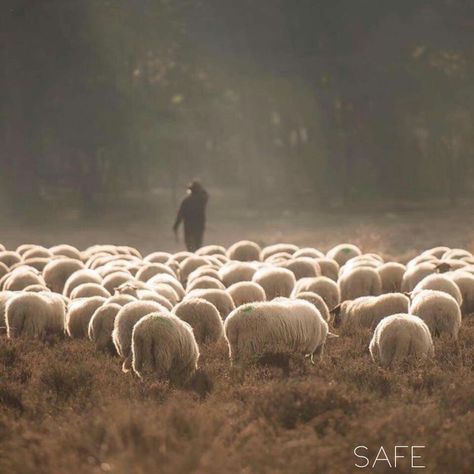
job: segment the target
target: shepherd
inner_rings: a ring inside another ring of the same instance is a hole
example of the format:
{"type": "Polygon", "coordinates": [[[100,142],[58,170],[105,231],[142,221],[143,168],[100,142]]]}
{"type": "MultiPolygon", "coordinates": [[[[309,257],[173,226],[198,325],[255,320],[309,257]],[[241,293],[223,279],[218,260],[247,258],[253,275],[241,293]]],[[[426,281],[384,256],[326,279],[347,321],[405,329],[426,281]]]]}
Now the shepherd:
{"type": "Polygon", "coordinates": [[[193,180],[189,185],[187,189],[187,195],[182,199],[173,228],[176,238],[178,238],[178,230],[179,226],[183,221],[184,233],[184,238],[187,250],[193,252],[202,246],[205,227],[206,215],[206,208],[209,196],[207,192],[198,180],[193,180]]]}

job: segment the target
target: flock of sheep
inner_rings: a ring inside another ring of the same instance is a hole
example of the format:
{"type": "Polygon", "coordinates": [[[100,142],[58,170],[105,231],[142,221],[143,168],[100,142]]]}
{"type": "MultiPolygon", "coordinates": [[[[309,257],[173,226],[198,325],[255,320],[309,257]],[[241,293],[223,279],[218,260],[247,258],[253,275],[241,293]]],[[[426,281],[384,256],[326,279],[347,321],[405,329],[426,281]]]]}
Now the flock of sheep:
{"type": "Polygon", "coordinates": [[[291,244],[276,244],[261,248],[256,242],[240,241],[227,248],[211,244],[196,251],[174,253],[156,252],[144,257],[134,248],[111,245],[96,245],[81,251],[69,245],[59,245],[48,249],[37,245],[22,245],[12,252],[0,245],[0,316],[5,323],[0,325],[7,338],[33,337],[43,339],[54,337],[90,338],[99,350],[112,352],[121,358],[124,371],[132,370],[138,377],[151,376],[181,385],[191,379],[197,370],[200,349],[225,338],[232,363],[244,369],[251,362],[267,361],[278,364],[288,372],[290,357],[301,362],[316,355],[322,356],[327,338],[338,336],[330,332],[342,327],[348,336],[359,328],[371,329],[373,333],[369,348],[373,360],[386,368],[403,361],[431,357],[434,353],[433,337],[446,335],[457,341],[463,314],[474,313],[474,256],[466,250],[438,247],[425,251],[405,265],[394,262],[386,262],[377,254],[363,254],[359,248],[350,244],[340,244],[325,254],[314,248],[300,248],[291,244]]]}

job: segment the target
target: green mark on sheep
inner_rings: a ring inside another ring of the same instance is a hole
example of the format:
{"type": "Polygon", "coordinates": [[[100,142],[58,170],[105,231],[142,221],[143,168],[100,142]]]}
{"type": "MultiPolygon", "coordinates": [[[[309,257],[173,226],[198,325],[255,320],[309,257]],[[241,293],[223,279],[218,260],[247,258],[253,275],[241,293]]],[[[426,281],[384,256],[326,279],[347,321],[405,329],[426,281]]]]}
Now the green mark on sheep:
{"type": "Polygon", "coordinates": [[[167,317],[163,316],[157,316],[153,318],[155,321],[165,325],[172,326],[172,323],[167,317]]]}
{"type": "Polygon", "coordinates": [[[254,307],[250,305],[245,307],[242,310],[242,312],[246,313],[251,312],[254,310],[254,307]]]}
{"type": "Polygon", "coordinates": [[[344,247],[343,252],[347,254],[347,253],[351,252],[351,249],[349,248],[345,248],[344,247]]]}

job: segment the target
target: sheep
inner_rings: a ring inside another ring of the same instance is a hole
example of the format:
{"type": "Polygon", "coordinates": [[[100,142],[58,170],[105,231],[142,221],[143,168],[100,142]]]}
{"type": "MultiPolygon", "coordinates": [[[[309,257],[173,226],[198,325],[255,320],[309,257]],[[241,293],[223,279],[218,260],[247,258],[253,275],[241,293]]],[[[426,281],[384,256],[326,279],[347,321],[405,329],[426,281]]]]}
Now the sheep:
{"type": "Polygon", "coordinates": [[[171,285],[165,284],[166,283],[161,283],[159,284],[155,284],[151,286],[151,289],[156,293],[166,298],[173,306],[178,303],[179,299],[178,295],[171,285]]]}
{"type": "Polygon", "coordinates": [[[132,279],[130,272],[123,270],[118,270],[111,273],[104,277],[102,282],[102,286],[111,294],[122,284],[132,279]]]}
{"type": "Polygon", "coordinates": [[[171,311],[174,305],[167,299],[163,296],[158,294],[151,290],[140,289],[137,293],[137,296],[140,301],[152,301],[158,303],[164,307],[168,310],[171,311]]]}
{"type": "Polygon", "coordinates": [[[152,278],[155,274],[164,274],[162,273],[168,274],[173,277],[177,277],[173,270],[164,264],[158,263],[147,263],[139,269],[135,276],[136,279],[145,282],[152,278]]]}
{"type": "Polygon", "coordinates": [[[219,280],[209,276],[201,276],[203,277],[196,278],[187,285],[186,290],[188,293],[194,289],[221,289],[225,290],[224,284],[219,280]]]}
{"type": "Polygon", "coordinates": [[[269,301],[277,297],[289,297],[294,289],[296,282],[294,274],[287,269],[275,267],[261,267],[253,276],[252,281],[259,284],[264,290],[266,295],[266,299],[269,301]]]}
{"type": "Polygon", "coordinates": [[[82,269],[73,273],[66,281],[64,286],[63,293],[66,296],[70,296],[73,289],[80,285],[84,283],[96,283],[100,285],[102,284],[102,279],[98,273],[93,270],[89,269],[82,269]]]}
{"type": "Polygon", "coordinates": [[[51,252],[47,249],[43,247],[37,246],[38,247],[28,249],[28,250],[23,253],[22,258],[23,261],[34,258],[46,258],[50,259],[52,256],[51,252]]]}
{"type": "Polygon", "coordinates": [[[292,259],[283,266],[294,273],[296,281],[304,277],[312,277],[321,276],[321,270],[318,263],[315,262],[314,259],[306,257],[301,257],[292,259]]]}
{"type": "Polygon", "coordinates": [[[62,293],[64,289],[64,286],[68,278],[75,272],[84,268],[83,263],[77,260],[66,258],[60,258],[56,260],[53,260],[44,267],[42,274],[46,284],[53,292],[62,293]]]}
{"type": "Polygon", "coordinates": [[[407,270],[403,277],[401,288],[401,292],[410,292],[414,289],[417,284],[427,276],[434,273],[436,270],[436,265],[431,262],[424,262],[410,268],[409,269],[407,264],[407,270]]]}
{"type": "Polygon", "coordinates": [[[166,284],[172,287],[174,291],[175,291],[180,301],[185,295],[185,291],[182,285],[176,278],[171,276],[167,274],[157,274],[152,277],[147,283],[148,285],[152,286],[156,284],[166,284]]]}
{"type": "Polygon", "coordinates": [[[222,320],[225,320],[230,313],[235,309],[235,305],[230,295],[226,291],[217,289],[197,289],[192,291],[186,295],[184,301],[194,298],[201,298],[206,300],[213,304],[218,310],[222,320]]]}
{"type": "Polygon", "coordinates": [[[245,281],[241,282],[238,282],[230,286],[227,291],[233,300],[236,307],[253,302],[266,301],[266,295],[264,289],[258,284],[254,282],[245,281]]]}
{"type": "Polygon", "coordinates": [[[469,314],[474,313],[474,275],[470,273],[463,270],[458,270],[447,275],[458,287],[461,293],[462,297],[462,302],[461,309],[463,314],[469,314]]]}
{"type": "Polygon", "coordinates": [[[6,334],[6,323],[5,312],[6,306],[9,300],[13,297],[21,293],[20,292],[6,291],[0,291],[0,334],[6,334]]]}
{"type": "Polygon", "coordinates": [[[227,251],[226,251],[225,247],[218,245],[208,245],[203,247],[202,247],[195,252],[195,254],[199,256],[220,255],[226,255],[227,251]]]}
{"type": "Polygon", "coordinates": [[[382,284],[382,293],[400,292],[402,284],[403,277],[406,271],[406,267],[400,263],[394,262],[387,262],[377,268],[382,284]]]}
{"type": "Polygon", "coordinates": [[[447,277],[443,275],[437,274],[433,274],[427,276],[417,284],[412,293],[415,295],[420,291],[425,290],[433,290],[442,291],[450,295],[455,299],[459,306],[463,305],[462,304],[462,295],[460,290],[456,283],[447,277]]]}
{"type": "Polygon", "coordinates": [[[423,255],[428,255],[433,256],[437,259],[439,259],[451,248],[444,246],[439,246],[426,250],[420,254],[423,255]]]}
{"type": "Polygon", "coordinates": [[[219,270],[214,267],[216,266],[210,265],[205,265],[200,267],[199,267],[195,270],[189,274],[187,281],[188,286],[192,281],[193,281],[198,278],[205,276],[213,277],[214,278],[220,281],[221,281],[221,278],[219,274],[219,270]]]}
{"type": "Polygon", "coordinates": [[[285,243],[279,243],[277,244],[269,245],[262,249],[261,255],[261,259],[264,261],[270,257],[276,254],[281,253],[289,253],[287,254],[292,255],[299,249],[297,245],[285,243]]]}
{"type": "Polygon", "coordinates": [[[224,334],[222,319],[216,307],[208,301],[201,298],[192,298],[178,304],[173,308],[172,313],[190,325],[193,329],[194,335],[198,344],[208,344],[217,342],[224,334]]]}
{"type": "Polygon", "coordinates": [[[251,281],[254,275],[257,270],[257,266],[255,264],[248,262],[229,262],[219,269],[218,273],[222,281],[226,287],[228,287],[238,282],[245,281],[251,281]]]}
{"type": "Polygon", "coordinates": [[[235,243],[228,248],[226,254],[229,259],[244,262],[257,261],[261,261],[261,247],[257,243],[247,240],[243,240],[235,243]]]}
{"type": "Polygon", "coordinates": [[[98,284],[94,283],[85,283],[78,286],[73,289],[70,295],[70,299],[72,300],[80,298],[85,298],[95,296],[101,296],[108,299],[111,295],[104,287],[98,284]]]}
{"type": "MultiPolygon", "coordinates": [[[[45,248],[40,246],[39,246],[36,244],[20,244],[16,249],[16,253],[20,255],[21,257],[27,251],[31,249],[38,248],[36,247],[45,248]]],[[[3,251],[5,250],[4,248],[3,251]]]]}
{"type": "Polygon", "coordinates": [[[465,258],[473,258],[473,254],[468,251],[464,249],[449,249],[442,255],[441,259],[444,260],[457,260],[465,258]]]}
{"type": "Polygon", "coordinates": [[[357,246],[348,243],[344,243],[336,246],[329,250],[326,255],[327,258],[334,260],[341,266],[345,264],[349,260],[354,257],[362,255],[361,250],[357,246]]]}
{"type": "Polygon", "coordinates": [[[162,311],[168,313],[168,310],[158,303],[150,301],[137,301],[124,305],[116,316],[114,321],[114,325],[112,333],[112,339],[117,352],[123,360],[123,371],[129,370],[131,362],[131,353],[132,333],[134,325],[143,317],[153,312],[162,311]]]}
{"type": "Polygon", "coordinates": [[[40,272],[42,272],[48,263],[49,264],[52,260],[48,258],[41,258],[37,257],[39,258],[31,258],[24,260],[21,264],[19,263],[11,267],[11,269],[14,269],[18,267],[16,266],[25,265],[31,267],[40,272]]]}
{"type": "Polygon", "coordinates": [[[94,313],[89,321],[88,330],[88,338],[95,343],[96,349],[104,352],[115,353],[115,347],[112,338],[112,332],[114,328],[114,322],[115,318],[122,307],[118,304],[114,303],[105,303],[104,305],[99,307],[94,313]]]}
{"type": "Polygon", "coordinates": [[[3,289],[7,291],[18,291],[22,290],[26,287],[32,285],[46,285],[41,275],[39,275],[25,268],[25,269],[21,267],[11,272],[9,277],[4,281],[3,289]]]}
{"type": "Polygon", "coordinates": [[[61,295],[50,293],[21,292],[10,298],[6,304],[5,311],[7,334],[8,338],[15,338],[20,336],[35,337],[42,339],[50,335],[62,335],[64,331],[65,309],[65,305],[61,295]]]}
{"type": "Polygon", "coordinates": [[[45,286],[40,284],[33,284],[28,286],[23,289],[24,292],[51,292],[51,290],[45,286]]]}
{"type": "Polygon", "coordinates": [[[432,255],[426,254],[422,254],[413,258],[407,263],[406,267],[407,269],[411,269],[418,266],[419,265],[425,263],[430,263],[434,265],[436,268],[436,266],[440,261],[439,259],[432,255]]]}
{"type": "Polygon", "coordinates": [[[83,298],[72,301],[69,306],[66,315],[66,331],[70,338],[83,338],[87,337],[88,331],[88,327],[90,320],[94,313],[106,300],[104,297],[98,296],[87,298],[83,298]]]}
{"type": "Polygon", "coordinates": [[[154,252],[148,255],[143,259],[145,262],[154,263],[159,263],[166,264],[166,263],[172,256],[172,254],[165,252],[160,251],[158,252],[154,252]]]}
{"type": "Polygon", "coordinates": [[[70,245],[66,244],[61,244],[49,248],[50,253],[54,256],[58,256],[72,258],[70,259],[80,260],[81,258],[81,254],[78,249],[70,245]]]}
{"type": "Polygon", "coordinates": [[[370,256],[364,255],[360,255],[362,256],[352,258],[345,263],[345,264],[340,267],[339,275],[342,275],[346,271],[350,270],[357,267],[367,267],[376,269],[381,266],[383,262],[370,256]]]}
{"type": "Polygon", "coordinates": [[[2,278],[7,274],[9,273],[9,268],[2,262],[0,262],[0,278],[2,278]]]}
{"type": "Polygon", "coordinates": [[[338,263],[334,260],[330,259],[323,257],[325,258],[316,258],[314,262],[318,264],[321,272],[321,275],[329,278],[334,281],[337,281],[338,279],[340,267],[338,263]]]}
{"type": "Polygon", "coordinates": [[[421,318],[427,325],[430,331],[433,336],[440,336],[446,332],[453,340],[457,340],[462,318],[459,305],[454,298],[450,295],[441,291],[431,290],[423,290],[415,295],[410,306],[410,313],[421,318]]]}
{"type": "Polygon", "coordinates": [[[301,279],[297,282],[294,290],[292,296],[297,297],[300,293],[307,292],[313,292],[322,297],[328,308],[332,308],[338,305],[341,300],[340,290],[338,285],[334,281],[327,277],[321,276],[322,277],[310,278],[305,278],[301,279]]]}
{"type": "Polygon", "coordinates": [[[162,379],[169,380],[172,385],[183,386],[192,378],[198,368],[199,350],[191,326],[176,316],[167,312],[155,312],[140,319],[134,327],[132,335],[132,365],[134,373],[140,378],[144,378],[146,374],[162,379]]]}
{"type": "Polygon", "coordinates": [[[314,305],[321,315],[325,321],[330,321],[330,314],[329,309],[323,298],[319,295],[313,292],[300,292],[296,297],[296,299],[304,300],[314,305]]]}
{"type": "Polygon", "coordinates": [[[127,245],[121,245],[117,247],[118,252],[121,254],[130,255],[142,260],[142,256],[140,252],[135,248],[127,245]]]}
{"type": "Polygon", "coordinates": [[[293,255],[293,258],[305,257],[309,257],[314,259],[317,258],[323,258],[326,256],[322,252],[314,248],[308,248],[301,248],[296,251],[293,255]]]}
{"type": "Polygon", "coordinates": [[[7,267],[11,267],[15,264],[21,262],[21,257],[17,252],[11,251],[1,251],[0,254],[0,262],[4,263],[7,267]]]}
{"type": "Polygon", "coordinates": [[[338,283],[341,293],[341,301],[350,300],[363,296],[377,296],[381,294],[382,290],[382,282],[377,270],[367,267],[357,267],[345,271],[339,278],[338,283]]]}
{"type": "Polygon", "coordinates": [[[186,284],[189,274],[196,269],[201,266],[209,264],[209,260],[205,257],[201,257],[193,255],[186,258],[180,265],[180,277],[181,283],[186,284]]]}
{"type": "Polygon", "coordinates": [[[282,265],[286,263],[292,259],[292,254],[285,252],[279,252],[269,256],[269,257],[265,259],[265,263],[266,263],[274,265],[282,265]]]}
{"type": "Polygon", "coordinates": [[[406,295],[399,293],[390,293],[379,296],[364,296],[351,300],[345,301],[331,311],[334,316],[334,326],[337,327],[343,325],[351,330],[361,328],[374,329],[383,318],[394,314],[409,313],[409,299],[406,295]]]}
{"type": "Polygon", "coordinates": [[[291,355],[302,356],[312,356],[318,354],[322,355],[325,343],[329,333],[328,325],[319,312],[311,303],[301,300],[290,300],[283,297],[271,302],[261,302],[240,306],[229,315],[224,324],[224,330],[229,349],[229,355],[232,363],[245,366],[251,362],[269,358],[280,361],[286,374],[289,372],[289,359],[291,355]]]}
{"type": "Polygon", "coordinates": [[[180,264],[181,263],[187,258],[195,255],[191,252],[187,251],[181,251],[172,255],[166,264],[168,265],[170,261],[171,260],[176,262],[180,264]]]}
{"type": "Polygon", "coordinates": [[[432,339],[429,328],[423,320],[417,316],[406,314],[396,314],[384,318],[380,321],[375,330],[369,346],[370,353],[373,361],[380,364],[385,367],[391,367],[403,361],[409,361],[417,359],[423,359],[434,356],[434,348],[432,339]]]}
{"type": "Polygon", "coordinates": [[[136,300],[138,299],[131,295],[125,294],[115,294],[108,298],[104,304],[118,304],[122,306],[131,302],[138,301],[136,300]]]}

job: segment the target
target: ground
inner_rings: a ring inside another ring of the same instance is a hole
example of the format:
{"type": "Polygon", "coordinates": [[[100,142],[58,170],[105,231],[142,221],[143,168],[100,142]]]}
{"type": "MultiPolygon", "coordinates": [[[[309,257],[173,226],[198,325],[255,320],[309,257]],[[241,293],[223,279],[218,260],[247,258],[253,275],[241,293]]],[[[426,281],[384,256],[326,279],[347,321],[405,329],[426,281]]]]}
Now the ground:
{"type": "MultiPolygon", "coordinates": [[[[366,445],[372,463],[382,444],[393,461],[394,445],[427,446],[419,452],[428,473],[471,473],[474,459],[474,314],[464,318],[458,345],[448,340],[435,340],[436,358],[425,364],[386,370],[374,366],[367,351],[371,333],[345,334],[330,340],[323,359],[302,369],[295,366],[288,379],[277,369],[252,367],[242,379],[231,370],[225,345],[203,348],[200,364],[214,384],[212,392],[206,397],[151,381],[142,381],[122,372],[119,359],[96,352],[90,342],[65,340],[50,344],[33,341],[8,341],[0,335],[0,473],[192,473],[339,473],[364,472],[354,466],[364,461],[353,454],[355,446],[366,445]]],[[[473,249],[472,217],[468,213],[443,211],[429,214],[418,211],[407,214],[387,213],[345,214],[276,213],[227,216],[213,214],[206,241],[227,244],[242,237],[265,243],[284,241],[326,249],[337,242],[352,241],[364,248],[403,261],[424,248],[440,244],[473,249]]],[[[84,225],[72,220],[68,226],[43,223],[3,227],[2,238],[8,247],[32,241],[49,245],[63,241],[82,246],[100,242],[130,243],[143,251],[179,249],[170,232],[172,215],[154,219],[95,219],[84,225]]],[[[379,462],[371,472],[419,472],[410,468],[408,459],[401,459],[396,469],[389,470],[387,462],[379,462]]]]}

